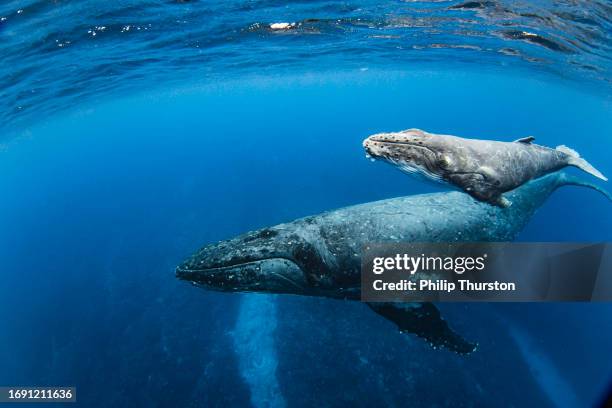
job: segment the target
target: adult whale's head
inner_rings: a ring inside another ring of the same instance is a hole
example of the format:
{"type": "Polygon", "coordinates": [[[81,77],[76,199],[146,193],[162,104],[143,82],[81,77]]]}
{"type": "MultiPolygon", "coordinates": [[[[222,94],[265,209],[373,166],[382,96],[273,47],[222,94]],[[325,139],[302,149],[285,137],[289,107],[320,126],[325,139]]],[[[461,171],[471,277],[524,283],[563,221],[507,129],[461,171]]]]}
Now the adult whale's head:
{"type": "Polygon", "coordinates": [[[179,279],[189,281],[195,285],[206,289],[230,292],[257,292],[303,294],[310,294],[317,285],[317,274],[327,269],[316,247],[317,240],[310,241],[304,238],[309,235],[307,229],[308,219],[302,219],[299,227],[286,228],[284,224],[244,234],[232,239],[205,246],[176,268],[176,274],[179,279]]]}
{"type": "Polygon", "coordinates": [[[450,173],[462,170],[457,166],[461,161],[459,153],[452,142],[452,136],[444,137],[426,132],[419,129],[409,129],[399,132],[374,134],[364,140],[363,145],[367,155],[372,158],[386,161],[396,166],[403,171],[410,174],[423,176],[429,180],[442,182],[450,173]]]}

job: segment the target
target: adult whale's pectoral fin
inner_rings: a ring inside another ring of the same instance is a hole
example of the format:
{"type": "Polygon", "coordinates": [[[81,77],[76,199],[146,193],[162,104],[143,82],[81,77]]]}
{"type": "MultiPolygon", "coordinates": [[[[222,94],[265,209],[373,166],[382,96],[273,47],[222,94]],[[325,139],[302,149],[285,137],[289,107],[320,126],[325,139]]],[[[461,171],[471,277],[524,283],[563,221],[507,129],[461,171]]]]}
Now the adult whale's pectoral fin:
{"type": "Polygon", "coordinates": [[[409,303],[387,302],[385,303],[377,302],[375,303],[367,303],[370,308],[380,315],[395,323],[402,333],[412,333],[424,339],[434,348],[442,347],[460,354],[468,354],[476,350],[477,344],[469,342],[460,336],[452,330],[441,316],[439,311],[435,305],[431,303],[409,303]]]}
{"type": "Polygon", "coordinates": [[[531,144],[534,140],[535,142],[535,137],[531,136],[526,136],[528,137],[521,138],[514,141],[514,142],[518,143],[531,144]]]}

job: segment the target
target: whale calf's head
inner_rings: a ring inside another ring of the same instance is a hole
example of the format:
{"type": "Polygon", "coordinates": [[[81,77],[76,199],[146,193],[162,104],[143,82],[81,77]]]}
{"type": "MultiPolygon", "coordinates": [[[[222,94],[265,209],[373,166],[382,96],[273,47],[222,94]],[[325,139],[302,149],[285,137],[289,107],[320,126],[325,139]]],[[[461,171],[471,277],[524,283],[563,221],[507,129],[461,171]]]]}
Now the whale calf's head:
{"type": "Polygon", "coordinates": [[[233,239],[205,246],[176,268],[176,274],[179,279],[189,281],[197,286],[213,290],[231,292],[258,292],[303,294],[307,289],[308,285],[306,277],[302,269],[298,264],[305,244],[299,237],[274,228],[267,228],[254,232],[245,234],[233,239]]]}
{"type": "Polygon", "coordinates": [[[453,172],[458,161],[446,137],[428,133],[418,129],[409,129],[404,131],[393,133],[381,133],[370,136],[364,140],[363,145],[368,157],[384,160],[396,166],[406,173],[421,175],[432,181],[444,181],[447,175],[453,172]]]}

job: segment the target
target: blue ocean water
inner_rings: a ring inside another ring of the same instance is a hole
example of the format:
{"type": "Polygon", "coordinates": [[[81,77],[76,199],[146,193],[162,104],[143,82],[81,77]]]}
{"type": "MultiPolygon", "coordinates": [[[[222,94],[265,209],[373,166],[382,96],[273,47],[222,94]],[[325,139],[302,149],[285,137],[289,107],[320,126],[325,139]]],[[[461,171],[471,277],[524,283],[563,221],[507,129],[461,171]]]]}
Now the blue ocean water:
{"type": "MultiPolygon", "coordinates": [[[[445,304],[440,306],[450,324],[466,337],[480,342],[479,350],[468,357],[433,349],[417,338],[399,334],[394,327],[357,302],[286,296],[223,294],[201,291],[175,279],[174,267],[197,247],[250,230],[356,203],[445,189],[415,181],[387,165],[366,161],[360,141],[371,133],[415,127],[469,137],[508,140],[533,134],[542,145],[568,144],[606,175],[611,174],[612,105],[610,98],[610,5],[604,2],[562,4],[495,2],[198,2],[142,1],[58,3],[31,1],[0,5],[1,76],[0,199],[0,385],[75,385],[80,406],[99,406],[548,406],[577,407],[597,405],[612,380],[612,304],[445,304]],[[295,28],[274,32],[268,24],[295,21],[295,28]]],[[[555,192],[518,238],[524,241],[611,241],[612,233],[610,203],[592,190],[569,186],[555,192]]]]}

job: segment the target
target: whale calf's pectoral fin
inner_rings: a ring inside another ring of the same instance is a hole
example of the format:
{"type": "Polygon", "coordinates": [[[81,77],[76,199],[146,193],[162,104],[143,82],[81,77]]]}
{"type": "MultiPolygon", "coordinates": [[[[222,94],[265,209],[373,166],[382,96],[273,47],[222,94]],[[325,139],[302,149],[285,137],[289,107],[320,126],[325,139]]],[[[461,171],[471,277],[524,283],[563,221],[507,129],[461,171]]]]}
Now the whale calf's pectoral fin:
{"type": "Polygon", "coordinates": [[[531,144],[534,140],[535,142],[535,137],[531,136],[526,136],[528,137],[521,138],[514,141],[514,142],[518,143],[531,144]]]}
{"type": "Polygon", "coordinates": [[[380,315],[396,324],[402,333],[412,333],[424,339],[434,348],[442,347],[460,354],[468,354],[476,350],[477,344],[469,342],[453,331],[441,316],[439,311],[435,305],[431,303],[408,303],[388,302],[382,303],[378,302],[376,303],[367,303],[370,308],[380,315]]]}

